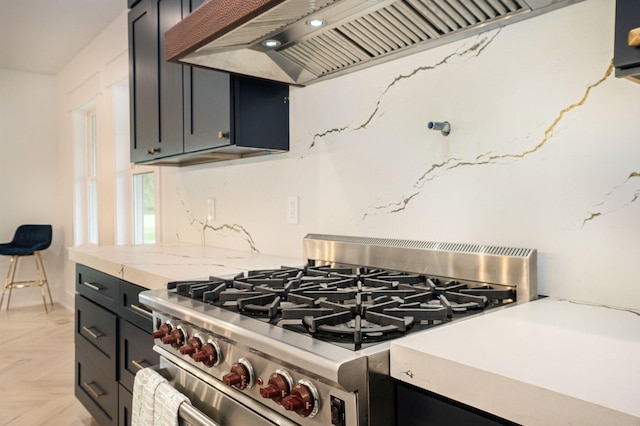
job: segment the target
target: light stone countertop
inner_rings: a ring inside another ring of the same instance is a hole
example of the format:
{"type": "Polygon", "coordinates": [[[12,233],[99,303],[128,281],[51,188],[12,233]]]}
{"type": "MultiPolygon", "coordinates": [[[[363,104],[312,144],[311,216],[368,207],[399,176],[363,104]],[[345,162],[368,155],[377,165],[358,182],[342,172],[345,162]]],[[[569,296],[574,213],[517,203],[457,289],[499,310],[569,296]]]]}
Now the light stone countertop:
{"type": "Polygon", "coordinates": [[[437,393],[521,424],[532,425],[640,425],[640,312],[589,305],[549,298],[510,307],[394,340],[390,350],[392,376],[402,381],[437,393]]]}
{"type": "Polygon", "coordinates": [[[262,269],[277,268],[281,266],[300,266],[305,263],[300,259],[288,258],[189,244],[157,244],[151,245],[103,246],[88,246],[69,248],[70,260],[101,271],[149,289],[164,288],[169,281],[207,278],[211,276],[222,276],[234,274],[252,269],[262,269]]]}

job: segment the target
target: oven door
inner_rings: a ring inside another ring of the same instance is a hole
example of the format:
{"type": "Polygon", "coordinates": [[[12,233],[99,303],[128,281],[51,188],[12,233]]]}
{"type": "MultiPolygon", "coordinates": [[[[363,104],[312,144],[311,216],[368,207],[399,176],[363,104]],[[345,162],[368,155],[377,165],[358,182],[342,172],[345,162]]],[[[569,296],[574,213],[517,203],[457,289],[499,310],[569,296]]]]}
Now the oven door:
{"type": "Polygon", "coordinates": [[[177,390],[191,400],[192,408],[182,404],[179,414],[182,425],[205,426],[234,426],[238,425],[267,426],[281,425],[286,426],[296,426],[290,420],[243,395],[230,395],[228,390],[214,379],[209,378],[203,373],[176,357],[163,351],[160,358],[160,364],[154,368],[159,373],[177,390]]]}

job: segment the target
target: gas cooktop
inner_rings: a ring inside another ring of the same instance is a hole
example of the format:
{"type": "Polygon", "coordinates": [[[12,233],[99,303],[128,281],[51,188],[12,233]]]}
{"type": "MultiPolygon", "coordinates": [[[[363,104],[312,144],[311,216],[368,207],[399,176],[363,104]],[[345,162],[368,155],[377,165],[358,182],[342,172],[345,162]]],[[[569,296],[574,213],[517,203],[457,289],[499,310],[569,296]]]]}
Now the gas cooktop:
{"type": "Polygon", "coordinates": [[[266,322],[353,350],[398,337],[516,301],[516,290],[510,286],[497,287],[482,283],[464,282],[419,274],[364,267],[325,265],[316,266],[311,262],[308,266],[250,271],[230,279],[211,277],[205,280],[169,282],[168,289],[177,294],[266,322]]]}

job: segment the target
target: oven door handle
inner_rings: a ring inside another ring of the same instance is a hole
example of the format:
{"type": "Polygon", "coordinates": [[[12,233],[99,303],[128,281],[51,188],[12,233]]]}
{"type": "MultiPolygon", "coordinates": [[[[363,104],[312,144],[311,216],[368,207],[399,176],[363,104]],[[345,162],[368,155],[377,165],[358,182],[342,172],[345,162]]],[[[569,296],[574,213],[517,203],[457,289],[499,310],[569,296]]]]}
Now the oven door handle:
{"type": "MultiPolygon", "coordinates": [[[[190,403],[186,402],[181,404],[178,409],[178,418],[193,426],[222,426],[213,420],[190,403]]],[[[164,371],[167,371],[160,365],[153,365],[155,366],[148,367],[166,378],[164,371]]]]}
{"type": "Polygon", "coordinates": [[[179,408],[178,414],[180,419],[185,421],[194,426],[221,426],[212,420],[192,405],[188,403],[182,403],[179,408]]]}

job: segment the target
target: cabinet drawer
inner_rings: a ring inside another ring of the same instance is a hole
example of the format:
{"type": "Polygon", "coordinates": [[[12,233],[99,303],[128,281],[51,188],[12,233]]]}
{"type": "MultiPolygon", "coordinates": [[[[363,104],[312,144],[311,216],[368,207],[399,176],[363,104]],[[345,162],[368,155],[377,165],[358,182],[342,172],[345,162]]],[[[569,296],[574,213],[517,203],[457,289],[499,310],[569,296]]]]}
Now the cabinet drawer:
{"type": "Polygon", "coordinates": [[[118,422],[119,426],[130,426],[132,418],[131,415],[132,411],[132,393],[125,388],[121,385],[119,387],[119,420],[118,422]]]}
{"type": "Polygon", "coordinates": [[[115,361],[116,356],[117,328],[117,316],[96,304],[77,294],[75,295],[76,318],[76,332],[75,337],[76,343],[85,347],[87,342],[90,346],[94,347],[108,359],[115,361]]]}
{"type": "Polygon", "coordinates": [[[135,375],[140,368],[153,366],[159,363],[159,355],[152,350],[154,342],[151,334],[146,332],[131,324],[125,321],[120,321],[119,363],[119,371],[120,383],[132,392],[135,375]]]}
{"type": "Polygon", "coordinates": [[[120,284],[119,301],[119,315],[123,318],[150,333],[153,331],[152,312],[138,302],[138,294],[146,289],[142,287],[122,280],[120,284]]]}
{"type": "Polygon", "coordinates": [[[115,311],[117,306],[117,299],[119,288],[120,279],[85,266],[78,264],[76,268],[76,291],[87,298],[112,311],[115,311]]]}
{"type": "Polygon", "coordinates": [[[75,395],[101,426],[110,425],[117,425],[118,405],[118,384],[114,377],[113,373],[99,366],[100,355],[95,348],[91,347],[83,348],[76,347],[75,391],[75,395]]]}

